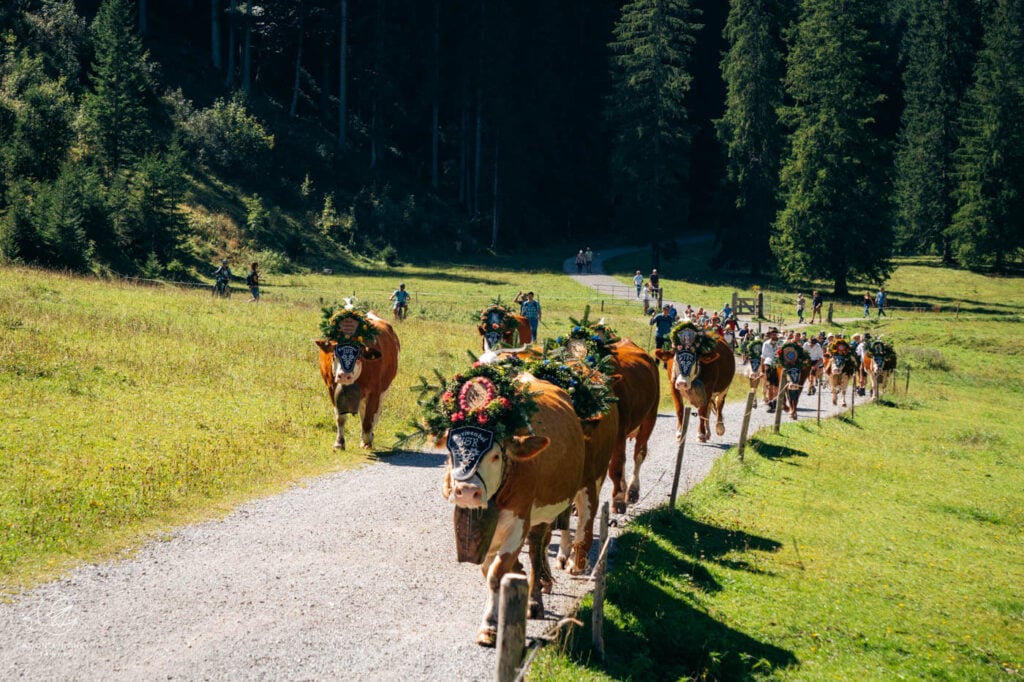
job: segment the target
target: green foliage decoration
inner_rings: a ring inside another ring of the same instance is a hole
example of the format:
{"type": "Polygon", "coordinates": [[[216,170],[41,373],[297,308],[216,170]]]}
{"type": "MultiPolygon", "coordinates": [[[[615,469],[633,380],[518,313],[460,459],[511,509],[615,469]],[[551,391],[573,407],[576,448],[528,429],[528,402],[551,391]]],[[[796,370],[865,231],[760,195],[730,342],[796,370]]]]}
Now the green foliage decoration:
{"type": "Polygon", "coordinates": [[[345,307],[338,309],[326,307],[322,309],[323,318],[320,325],[320,331],[324,338],[334,341],[340,344],[356,344],[366,346],[373,345],[378,335],[378,330],[369,322],[364,313],[345,307]],[[345,323],[350,320],[355,322],[351,333],[344,332],[342,327],[353,326],[345,323]]]}
{"type": "Polygon", "coordinates": [[[582,420],[596,419],[607,413],[613,403],[617,401],[611,389],[611,380],[609,376],[578,363],[570,364],[548,358],[525,361],[524,370],[538,378],[563,388],[570,395],[576,415],[582,420]]]}
{"type": "Polygon", "coordinates": [[[696,355],[701,356],[715,352],[719,337],[716,331],[710,328],[703,328],[689,320],[683,320],[673,325],[666,341],[666,348],[673,350],[684,348],[684,344],[681,336],[683,332],[693,332],[693,345],[696,355]]]}

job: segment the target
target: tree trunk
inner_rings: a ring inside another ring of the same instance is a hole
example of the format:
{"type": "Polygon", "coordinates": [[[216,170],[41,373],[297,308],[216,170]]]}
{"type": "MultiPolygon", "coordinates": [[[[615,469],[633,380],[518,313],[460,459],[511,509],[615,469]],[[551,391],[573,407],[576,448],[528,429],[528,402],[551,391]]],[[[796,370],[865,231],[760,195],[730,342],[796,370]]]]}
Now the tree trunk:
{"type": "Polygon", "coordinates": [[[498,192],[499,188],[498,143],[496,138],[495,143],[494,153],[492,197],[492,225],[491,248],[494,252],[497,249],[499,229],[498,192]]]}
{"type": "Polygon", "coordinates": [[[460,107],[459,148],[459,166],[458,199],[460,203],[468,209],[469,205],[468,192],[468,129],[467,112],[465,100],[460,107]]]}
{"type": "Polygon", "coordinates": [[[221,23],[220,10],[221,4],[220,0],[211,0],[211,62],[215,69],[219,70],[222,68],[221,51],[221,23]]]}
{"type": "Polygon", "coordinates": [[[235,62],[236,52],[237,3],[237,0],[230,0],[229,8],[228,27],[228,58],[227,71],[225,81],[225,86],[230,89],[234,89],[235,85],[235,72],[236,66],[235,62]]]}
{"type": "Polygon", "coordinates": [[[246,5],[245,35],[244,39],[242,84],[243,92],[248,96],[251,90],[251,46],[252,24],[252,2],[249,0],[246,5]]]}
{"type": "Polygon", "coordinates": [[[297,109],[301,80],[301,71],[304,37],[305,4],[304,0],[299,0],[299,14],[296,57],[295,63],[293,89],[289,113],[290,117],[294,118],[297,113],[297,109]]]}
{"type": "Polygon", "coordinates": [[[348,17],[348,0],[340,0],[339,73],[339,103],[338,126],[338,147],[344,150],[347,146],[347,39],[348,17]]]}
{"type": "Polygon", "coordinates": [[[476,107],[475,152],[471,202],[472,206],[471,216],[476,216],[479,211],[479,201],[481,177],[482,151],[482,120],[483,98],[483,74],[484,70],[483,55],[486,36],[485,27],[485,0],[481,0],[480,7],[480,34],[478,62],[478,74],[476,92],[476,107]]]}
{"type": "Polygon", "coordinates": [[[143,36],[147,35],[148,29],[148,0],[138,0],[138,33],[143,36]]]}
{"type": "Polygon", "coordinates": [[[440,0],[435,0],[434,8],[433,67],[432,106],[431,161],[431,185],[434,190],[438,190],[439,182],[439,131],[440,63],[440,0]]]}

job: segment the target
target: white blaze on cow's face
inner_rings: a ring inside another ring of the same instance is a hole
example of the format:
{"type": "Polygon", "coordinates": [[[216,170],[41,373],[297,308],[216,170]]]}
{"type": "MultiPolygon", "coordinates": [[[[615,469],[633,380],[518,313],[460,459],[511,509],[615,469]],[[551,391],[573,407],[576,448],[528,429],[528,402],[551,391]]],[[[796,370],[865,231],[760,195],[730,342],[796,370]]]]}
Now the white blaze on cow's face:
{"type": "Polygon", "coordinates": [[[677,390],[689,390],[699,374],[699,365],[696,354],[691,350],[678,350],[675,355],[673,369],[674,374],[673,383],[677,390]]]}
{"type": "Polygon", "coordinates": [[[495,441],[495,434],[488,430],[473,426],[462,426],[449,431],[446,441],[446,445],[449,452],[449,473],[452,483],[452,490],[450,501],[462,508],[478,508],[486,506],[488,501],[497,491],[501,483],[504,463],[501,449],[495,441]]]}
{"type": "Polygon", "coordinates": [[[337,344],[332,354],[332,368],[335,382],[343,386],[355,384],[362,370],[361,347],[348,344],[337,344]]]}

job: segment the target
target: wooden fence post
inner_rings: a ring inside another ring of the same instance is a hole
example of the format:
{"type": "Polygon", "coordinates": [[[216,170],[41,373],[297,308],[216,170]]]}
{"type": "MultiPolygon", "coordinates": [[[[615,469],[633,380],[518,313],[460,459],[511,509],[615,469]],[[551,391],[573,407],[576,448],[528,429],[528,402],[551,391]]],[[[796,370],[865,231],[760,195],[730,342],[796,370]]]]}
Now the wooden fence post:
{"type": "Polygon", "coordinates": [[[905,394],[909,394],[909,388],[910,376],[911,370],[909,366],[906,369],[906,375],[905,394]]]}
{"type": "Polygon", "coordinates": [[[821,400],[822,386],[816,377],[815,382],[815,391],[817,395],[817,424],[820,428],[821,420],[821,400]]]}
{"type": "Polygon", "coordinates": [[[500,596],[497,640],[498,658],[496,676],[497,682],[511,682],[517,678],[523,660],[525,645],[526,622],[528,599],[528,579],[524,574],[510,573],[502,577],[500,588],[500,596]]]}
{"type": "Polygon", "coordinates": [[[739,460],[743,462],[745,445],[747,439],[749,424],[752,412],[752,405],[755,398],[756,390],[751,390],[748,394],[745,407],[739,440],[738,449],[739,460]]]}
{"type": "Polygon", "coordinates": [[[833,303],[830,302],[828,308],[828,315],[827,319],[829,325],[833,324],[833,303]]]}
{"type": "Polygon", "coordinates": [[[605,579],[605,568],[607,560],[606,550],[608,539],[609,504],[606,500],[602,505],[601,512],[600,543],[601,551],[592,575],[594,580],[592,619],[592,650],[598,656],[599,660],[604,660],[605,650],[603,635],[603,624],[604,618],[603,614],[605,579]]]}
{"type": "Polygon", "coordinates": [[[688,405],[684,409],[683,421],[681,427],[681,436],[677,451],[677,455],[675,469],[670,497],[670,509],[674,509],[677,494],[683,456],[691,409],[688,405]]]}
{"type": "Polygon", "coordinates": [[[782,400],[784,388],[780,379],[776,397],[776,405],[774,418],[773,433],[780,433],[781,414],[783,410],[782,407],[782,400]]]}
{"type": "Polygon", "coordinates": [[[857,393],[857,378],[854,374],[850,383],[850,416],[852,420],[855,416],[855,404],[857,393]]]}

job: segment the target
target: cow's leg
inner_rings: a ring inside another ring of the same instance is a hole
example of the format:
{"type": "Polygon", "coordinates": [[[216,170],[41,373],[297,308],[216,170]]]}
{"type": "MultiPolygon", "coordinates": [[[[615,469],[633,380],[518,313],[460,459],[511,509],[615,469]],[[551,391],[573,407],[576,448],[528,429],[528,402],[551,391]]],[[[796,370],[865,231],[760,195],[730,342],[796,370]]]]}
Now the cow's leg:
{"type": "Polygon", "coordinates": [[[529,530],[529,553],[531,568],[529,579],[529,601],[528,614],[530,618],[539,619],[544,617],[543,595],[546,575],[550,584],[551,576],[547,558],[547,551],[551,537],[551,529],[550,524],[538,524],[529,530]]]}
{"type": "Polygon", "coordinates": [[[344,428],[349,414],[340,412],[335,405],[334,411],[335,415],[337,432],[336,436],[336,440],[333,447],[337,449],[345,449],[344,428]]]}
{"type": "MultiPolygon", "coordinates": [[[[552,525],[548,524],[542,537],[535,537],[532,529],[528,538],[530,553],[531,567],[535,569],[535,573],[531,574],[535,582],[539,583],[541,592],[550,594],[553,588],[554,578],[549,564],[547,551],[551,543],[554,529],[552,525]],[[538,552],[536,564],[534,562],[534,551],[535,547],[538,552]]],[[[568,528],[560,530],[560,545],[559,552],[561,552],[561,546],[570,547],[571,541],[568,528]]],[[[567,515],[571,511],[571,507],[566,509],[567,515]]],[[[515,570],[522,571],[522,567],[520,566],[515,570]]]]}
{"type": "Polygon", "coordinates": [[[703,443],[708,441],[710,437],[709,413],[711,402],[710,399],[704,407],[698,409],[699,421],[699,426],[698,437],[699,441],[703,443]]]}
{"type": "Polygon", "coordinates": [[[382,393],[368,392],[366,396],[360,403],[360,413],[362,426],[361,445],[364,449],[368,449],[372,447],[374,435],[374,429],[380,417],[381,409],[383,403],[383,399],[387,391],[382,393]]]}
{"type": "Polygon", "coordinates": [[[507,573],[515,569],[520,551],[525,540],[525,532],[526,522],[503,511],[499,517],[499,526],[492,541],[492,551],[488,553],[486,575],[487,584],[489,589],[476,642],[483,646],[494,646],[497,633],[498,612],[500,601],[500,585],[502,577],[507,573]]]}
{"type": "Polygon", "coordinates": [[[568,567],[570,574],[578,575],[584,572],[587,566],[588,557],[593,541],[593,530],[595,513],[599,500],[599,488],[597,482],[588,481],[584,487],[577,492],[574,500],[578,515],[575,535],[572,544],[572,560],[568,567]]]}
{"type": "Polygon", "coordinates": [[[613,447],[608,469],[608,476],[612,483],[612,500],[615,513],[624,514],[626,510],[625,483],[625,475],[626,437],[617,437],[613,447]]]}
{"type": "MultiPolygon", "coordinates": [[[[644,419],[636,433],[633,459],[634,465],[631,479],[628,490],[628,501],[632,504],[638,502],[640,491],[640,471],[648,453],[648,441],[654,429],[656,422],[656,414],[644,419]]],[[[690,409],[684,405],[684,409],[690,409]]]]}
{"type": "Polygon", "coordinates": [[[716,415],[716,425],[715,429],[718,436],[724,436],[725,432],[724,417],[723,412],[727,393],[723,392],[713,397],[713,404],[716,415]]]}

